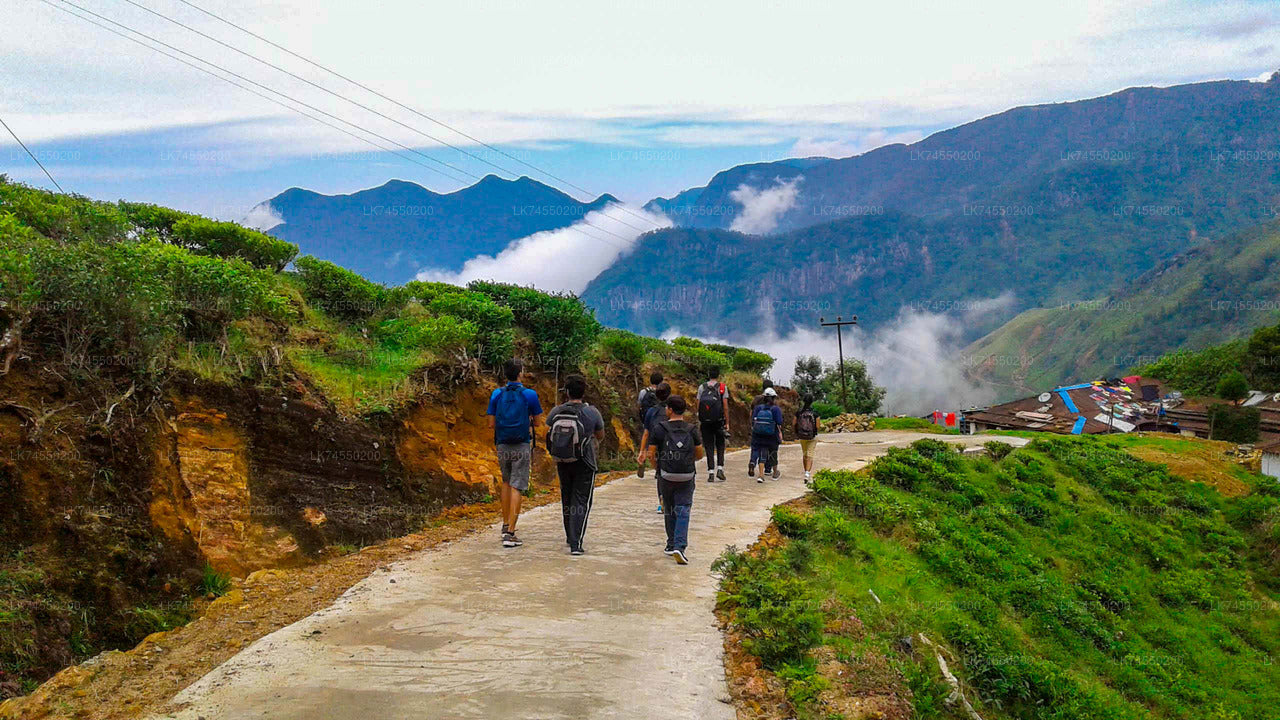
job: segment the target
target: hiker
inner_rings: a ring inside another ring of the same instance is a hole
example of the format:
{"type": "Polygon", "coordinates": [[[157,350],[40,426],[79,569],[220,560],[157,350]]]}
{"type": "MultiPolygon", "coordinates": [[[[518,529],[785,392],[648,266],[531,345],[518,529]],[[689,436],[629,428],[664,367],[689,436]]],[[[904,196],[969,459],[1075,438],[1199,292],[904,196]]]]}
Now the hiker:
{"type": "Polygon", "coordinates": [[[665,404],[665,417],[654,424],[647,452],[654,461],[663,506],[667,543],[664,552],[681,565],[687,564],[688,531],[695,483],[696,461],[704,455],[698,429],[684,420],[687,404],[682,396],[671,396],[665,404]]]}
{"type": "Polygon", "coordinates": [[[812,408],[813,396],[807,394],[802,397],[802,406],[795,416],[794,430],[802,451],[802,460],[804,471],[804,481],[806,485],[811,484],[814,455],[814,449],[817,441],[816,436],[820,429],[820,419],[812,408]]]}
{"type": "MultiPolygon", "coordinates": [[[[649,378],[649,385],[640,391],[637,399],[638,409],[638,416],[644,431],[648,430],[646,418],[650,408],[657,404],[657,386],[665,380],[663,374],[658,371],[652,371],[649,378]]],[[[641,452],[637,473],[639,477],[643,478],[645,473],[645,457],[641,452]]]]}
{"type": "Polygon", "coordinates": [[[509,548],[520,547],[523,543],[515,533],[523,494],[529,487],[532,444],[538,421],[543,412],[536,392],[523,386],[519,381],[524,364],[514,357],[504,364],[504,375],[508,384],[492,391],[487,412],[489,426],[493,429],[497,456],[503,480],[501,488],[502,526],[502,546],[509,548]]]}
{"type": "MultiPolygon", "coordinates": [[[[654,423],[661,420],[665,417],[665,407],[671,392],[670,384],[660,381],[655,388],[655,403],[645,411],[642,421],[644,429],[637,458],[639,464],[642,469],[647,458],[646,450],[649,445],[654,423]]],[[[661,483],[657,482],[659,502],[657,513],[663,513],[661,483]]]]}
{"type": "Polygon", "coordinates": [[[764,483],[765,475],[771,473],[774,480],[780,476],[777,460],[777,452],[782,439],[781,431],[783,420],[781,408],[776,405],[777,394],[773,387],[766,387],[760,397],[761,402],[752,408],[752,428],[750,458],[748,476],[755,476],[758,463],[763,465],[757,478],[757,483],[764,483]]]}
{"type": "Polygon", "coordinates": [[[597,443],[604,438],[604,422],[600,411],[584,402],[587,384],[583,376],[575,374],[566,377],[565,386],[568,400],[552,409],[547,418],[546,449],[555,462],[561,489],[562,511],[566,540],[572,556],[584,555],[583,541],[586,531],[594,493],[594,481],[597,470],[597,443]]]}
{"type": "Polygon", "coordinates": [[[724,459],[728,430],[728,395],[726,385],[719,380],[720,367],[712,367],[709,372],[709,379],[698,389],[698,417],[702,440],[705,444],[708,473],[706,482],[713,483],[717,479],[725,481],[724,459]]]}

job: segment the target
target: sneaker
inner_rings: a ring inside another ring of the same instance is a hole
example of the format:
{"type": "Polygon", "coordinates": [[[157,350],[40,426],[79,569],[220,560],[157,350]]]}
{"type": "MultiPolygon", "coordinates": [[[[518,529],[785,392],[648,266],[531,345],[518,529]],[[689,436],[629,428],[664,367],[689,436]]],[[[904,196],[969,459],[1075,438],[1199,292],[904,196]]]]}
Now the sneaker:
{"type": "Polygon", "coordinates": [[[812,482],[812,477],[810,472],[806,471],[804,475],[804,483],[809,486],[812,482]]]}
{"type": "Polygon", "coordinates": [[[504,548],[512,548],[521,546],[523,543],[513,532],[509,532],[504,535],[502,543],[504,548]]]}
{"type": "Polygon", "coordinates": [[[772,473],[772,478],[777,480],[780,476],[780,469],[775,467],[772,473]]]}
{"type": "Polygon", "coordinates": [[[581,556],[585,554],[584,548],[578,547],[580,548],[575,548],[571,550],[570,554],[573,556],[581,556]]]}
{"type": "Polygon", "coordinates": [[[637,473],[639,478],[644,478],[645,474],[645,464],[639,464],[637,473]]]}
{"type": "Polygon", "coordinates": [[[706,482],[709,483],[713,483],[716,481],[716,477],[713,471],[708,471],[706,482]]]}
{"type": "Polygon", "coordinates": [[[676,551],[671,547],[669,546],[664,549],[664,554],[669,556],[673,555],[676,551]]]}
{"type": "Polygon", "coordinates": [[[755,475],[755,465],[749,465],[748,470],[748,476],[750,477],[754,477],[755,475]]]}
{"type": "Polygon", "coordinates": [[[663,508],[660,503],[657,507],[657,511],[656,509],[657,514],[663,514],[663,508]]]}
{"type": "Polygon", "coordinates": [[[762,475],[758,478],[757,479],[757,483],[761,483],[761,484],[765,482],[764,476],[762,475]]]}
{"type": "Polygon", "coordinates": [[[509,527],[504,523],[501,528],[501,536],[505,537],[506,535],[510,534],[509,527]]]}
{"type": "Polygon", "coordinates": [[[726,481],[726,476],[723,467],[719,467],[716,471],[716,475],[719,481],[723,482],[726,481]]]}
{"type": "Polygon", "coordinates": [[[675,560],[677,564],[682,565],[688,565],[688,560],[683,550],[672,550],[671,555],[675,560]]]}

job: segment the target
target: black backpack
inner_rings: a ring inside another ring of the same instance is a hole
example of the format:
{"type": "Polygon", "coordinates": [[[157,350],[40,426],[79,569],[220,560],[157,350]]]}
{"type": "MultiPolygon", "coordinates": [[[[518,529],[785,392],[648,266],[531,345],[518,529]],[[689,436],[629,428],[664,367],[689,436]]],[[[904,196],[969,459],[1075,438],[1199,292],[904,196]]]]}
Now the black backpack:
{"type": "Polygon", "coordinates": [[[692,428],[686,423],[673,424],[665,420],[658,424],[665,430],[663,443],[659,453],[658,466],[662,478],[671,482],[685,482],[693,480],[696,472],[695,440],[692,428]]]}
{"type": "Polygon", "coordinates": [[[639,399],[639,414],[642,421],[645,416],[648,409],[654,406],[658,403],[658,399],[654,390],[647,387],[641,391],[639,399]]]}
{"type": "Polygon", "coordinates": [[[554,415],[548,428],[546,436],[546,445],[549,453],[555,462],[560,463],[578,462],[584,458],[586,443],[589,437],[581,417],[581,410],[587,405],[581,404],[574,407],[572,404],[554,415]]]}
{"type": "Polygon", "coordinates": [[[720,391],[718,382],[708,382],[701,386],[698,396],[698,417],[700,422],[707,423],[723,420],[723,397],[720,391]]]}
{"type": "Polygon", "coordinates": [[[817,425],[815,413],[810,409],[804,409],[796,414],[795,425],[796,436],[801,439],[813,439],[817,433],[817,425]]]}

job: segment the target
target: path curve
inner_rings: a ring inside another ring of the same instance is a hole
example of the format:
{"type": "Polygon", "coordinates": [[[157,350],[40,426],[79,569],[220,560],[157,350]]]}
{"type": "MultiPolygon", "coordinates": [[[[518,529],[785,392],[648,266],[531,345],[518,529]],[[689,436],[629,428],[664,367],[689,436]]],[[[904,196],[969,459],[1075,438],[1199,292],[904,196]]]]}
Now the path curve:
{"type": "MultiPolygon", "coordinates": [[[[767,525],[771,506],[803,494],[798,446],[781,448],[782,479],[760,484],[746,477],[746,451],[728,455],[729,482],[697,485],[690,534],[690,565],[680,567],[662,553],[665,537],[652,478],[627,477],[597,488],[586,542],[587,556],[571,557],[565,544],[558,503],[534,509],[520,519],[523,548],[502,549],[497,527],[391,565],[352,587],[331,606],[256,641],[179,694],[160,717],[177,720],[316,719],[401,720],[648,718],[734,720],[723,669],[722,638],[713,613],[717,584],[709,565],[727,545],[750,546],[767,525]]],[[[885,431],[824,436],[818,448],[819,467],[859,467],[891,446],[908,444],[922,434],[885,431]]],[[[987,437],[944,437],[975,446],[987,437]]]]}

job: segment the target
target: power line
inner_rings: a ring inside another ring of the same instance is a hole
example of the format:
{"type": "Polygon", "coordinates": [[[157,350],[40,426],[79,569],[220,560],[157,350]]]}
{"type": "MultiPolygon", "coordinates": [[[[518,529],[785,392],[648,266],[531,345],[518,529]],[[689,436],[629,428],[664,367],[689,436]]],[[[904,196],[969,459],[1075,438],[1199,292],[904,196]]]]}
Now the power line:
{"type": "Polygon", "coordinates": [[[13,138],[40,168],[57,189],[61,192],[66,193],[53,177],[47,169],[11,128],[7,124],[1,117],[0,122],[13,138]]]}
{"type": "MultiPolygon", "coordinates": [[[[217,70],[346,125],[452,170],[466,177],[477,178],[474,174],[432,157],[423,152],[335,115],[249,78],[135,29],[66,0],[60,2],[90,15],[217,70]]],[[[246,90],[314,120],[318,119],[298,109],[251,90],[227,78],[183,60],[68,10],[50,0],[39,0],[44,3],[166,56],[246,90]]],[[[634,240],[600,227],[584,219],[582,224],[617,238],[630,245],[634,240]]],[[[593,240],[604,242],[620,250],[629,249],[603,238],[591,234],[576,226],[574,230],[593,240]]],[[[389,149],[324,121],[327,125],[383,150],[389,149]]],[[[466,182],[442,171],[406,157],[415,163],[457,182],[466,182]]],[[[400,157],[405,157],[402,153],[394,153],[400,157]]]]}
{"type": "MultiPolygon", "coordinates": [[[[226,19],[187,0],[177,0],[183,4],[338,78],[450,131],[459,135],[564,185],[578,190],[590,196],[600,195],[506,152],[465,132],[422,112],[360,82],[285,47],[236,23],[226,19]]],[[[395,122],[457,151],[504,172],[514,175],[518,173],[404,124],[358,102],[322,87],[313,82],[232,46],[131,0],[124,1],[138,7],[287,74],[395,122]]],[[[620,204],[618,209],[656,227],[653,221],[620,204]]],[[[614,218],[619,222],[639,231],[644,230],[614,218]]]]}
{"type": "Polygon", "coordinates": [[[202,67],[146,43],[47,0],[39,0],[52,7],[143,47],[175,60],[187,66],[225,82],[324,125],[339,131],[379,149],[393,154],[456,181],[463,182],[431,166],[392,148],[387,147],[306,112],[202,67]]]}

